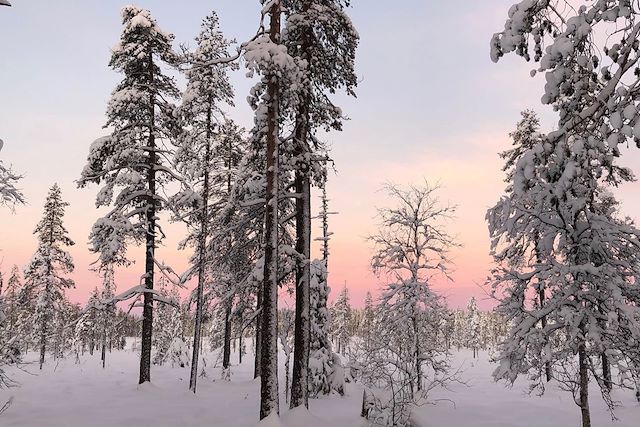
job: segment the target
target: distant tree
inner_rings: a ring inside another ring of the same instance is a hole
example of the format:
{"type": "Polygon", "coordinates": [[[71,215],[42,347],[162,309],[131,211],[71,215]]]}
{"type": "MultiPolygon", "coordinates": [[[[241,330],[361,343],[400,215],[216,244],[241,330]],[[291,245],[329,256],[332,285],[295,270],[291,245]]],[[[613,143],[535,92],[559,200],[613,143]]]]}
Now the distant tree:
{"type": "Polygon", "coordinates": [[[471,297],[468,303],[467,308],[467,318],[468,326],[467,347],[472,349],[474,358],[478,357],[478,350],[481,345],[480,342],[481,339],[480,334],[481,321],[479,312],[476,303],[475,297],[471,297]]]}
{"type": "MultiPolygon", "coordinates": [[[[7,330],[8,336],[13,337],[18,320],[19,311],[18,298],[19,291],[22,286],[19,266],[15,265],[12,268],[11,273],[6,283],[6,286],[0,294],[3,298],[5,308],[4,313],[6,317],[5,323],[7,330]]],[[[16,335],[20,335],[18,332],[16,335]]]]}
{"type": "Polygon", "coordinates": [[[119,42],[112,51],[110,66],[125,76],[113,92],[107,110],[107,126],[113,129],[109,136],[96,140],[91,146],[86,165],[78,182],[81,188],[90,183],[102,184],[96,200],[97,207],[113,205],[112,209],[95,223],[90,235],[91,250],[100,254],[101,264],[131,264],[125,253],[130,242],[145,243],[144,287],[140,289],[144,296],[142,331],[142,344],[139,383],[150,381],[151,346],[153,325],[153,295],[155,259],[155,249],[160,239],[158,213],[167,202],[162,195],[167,183],[177,178],[171,167],[172,162],[170,141],[175,138],[178,126],[174,113],[175,108],[171,101],[180,95],[175,80],[162,72],[161,64],[176,65],[178,56],[172,50],[173,35],[166,33],[159,28],[148,11],[134,6],[125,6],[122,10],[123,30],[119,42]]]}
{"type": "Polygon", "coordinates": [[[90,355],[93,355],[94,350],[97,346],[97,341],[100,335],[101,323],[99,317],[99,309],[100,295],[96,286],[90,295],[85,308],[86,314],[86,318],[83,323],[83,327],[85,336],[85,341],[88,347],[90,355]]]}
{"type": "Polygon", "coordinates": [[[64,276],[74,271],[74,265],[71,256],[65,249],[74,244],[63,224],[64,213],[68,203],[63,201],[60,188],[56,183],[51,188],[46,199],[43,216],[34,231],[38,240],[38,247],[31,260],[25,269],[25,280],[37,297],[37,302],[32,319],[33,328],[32,332],[38,344],[40,351],[39,365],[41,370],[44,363],[46,349],[51,336],[56,332],[52,327],[59,316],[65,300],[65,290],[75,286],[72,280],[64,276]]]}
{"type": "Polygon", "coordinates": [[[348,289],[345,283],[333,305],[331,315],[333,334],[334,340],[336,344],[336,351],[344,356],[352,335],[350,326],[351,326],[352,309],[350,303],[350,298],[348,289]]]}
{"type": "Polygon", "coordinates": [[[20,285],[17,291],[15,307],[15,322],[13,336],[19,338],[17,342],[20,351],[26,353],[31,345],[34,344],[32,338],[34,337],[33,332],[34,326],[32,321],[38,299],[35,294],[35,290],[29,282],[23,281],[20,285]]]}
{"type": "Polygon", "coordinates": [[[371,292],[368,290],[365,296],[363,314],[363,318],[360,329],[360,335],[364,342],[365,348],[369,346],[373,337],[373,326],[375,319],[375,308],[373,298],[371,292]]]}

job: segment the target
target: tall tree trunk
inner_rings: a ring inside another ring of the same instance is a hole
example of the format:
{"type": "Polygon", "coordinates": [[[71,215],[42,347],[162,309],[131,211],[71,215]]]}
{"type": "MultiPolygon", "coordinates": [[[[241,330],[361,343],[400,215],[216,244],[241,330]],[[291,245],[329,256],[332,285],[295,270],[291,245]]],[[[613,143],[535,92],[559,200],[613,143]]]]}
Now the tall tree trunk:
{"type": "Polygon", "coordinates": [[[238,326],[239,334],[239,342],[238,363],[242,365],[243,353],[243,337],[244,333],[243,312],[244,307],[243,305],[242,310],[239,311],[239,328],[238,326]]]}
{"type": "MultiPolygon", "coordinates": [[[[308,170],[296,171],[295,186],[298,197],[296,201],[296,250],[303,259],[297,263],[296,272],[296,303],[293,372],[290,407],[294,408],[303,405],[308,408],[308,370],[310,346],[310,237],[311,233],[310,194],[310,182],[308,170]]],[[[300,123],[298,127],[298,143],[306,145],[306,124],[300,123]]],[[[301,108],[303,117],[306,117],[301,121],[306,121],[307,111],[306,102],[301,108]]],[[[308,151],[303,147],[301,151],[308,151]]]]}
{"type": "MultiPolygon", "coordinates": [[[[139,383],[150,382],[151,378],[150,372],[153,328],[153,292],[148,292],[154,289],[154,273],[156,214],[156,183],[155,168],[157,161],[155,138],[155,97],[151,94],[149,110],[150,115],[147,166],[147,179],[148,199],[146,209],[146,216],[145,271],[144,282],[146,291],[144,294],[141,345],[141,355],[140,362],[139,383]]],[[[153,55],[149,53],[149,63],[150,85],[153,85],[154,78],[153,71],[153,55]]]]}
{"type": "MultiPolygon", "coordinates": [[[[292,376],[290,409],[303,405],[308,408],[308,372],[310,348],[310,263],[311,241],[311,216],[310,153],[308,140],[309,126],[309,109],[311,88],[306,84],[303,88],[302,98],[296,116],[295,138],[297,162],[295,176],[295,189],[297,196],[295,203],[296,225],[296,251],[301,258],[296,264],[296,290],[293,377],[292,376]]],[[[310,34],[310,26],[306,25],[301,36],[301,57],[309,63],[310,34]]],[[[303,12],[307,11],[311,4],[311,0],[306,0],[303,7],[303,12]]]]}
{"type": "Polygon", "coordinates": [[[418,391],[422,390],[422,364],[420,348],[420,338],[418,324],[417,319],[413,316],[412,320],[415,338],[415,356],[416,378],[417,376],[416,382],[418,391]]]}
{"type": "MultiPolygon", "coordinates": [[[[538,296],[540,309],[544,308],[546,300],[544,284],[545,283],[541,282],[539,284],[538,296]]],[[[540,251],[538,244],[541,238],[539,233],[536,233],[536,245],[535,247],[536,259],[539,264],[542,263],[542,259],[540,251]]],[[[547,382],[551,381],[552,377],[551,363],[547,361],[545,364],[545,376],[547,382]]],[[[543,316],[541,320],[541,325],[544,330],[547,325],[547,317],[543,316]]]]}
{"type": "Polygon", "coordinates": [[[212,117],[211,113],[212,101],[210,97],[209,102],[209,107],[207,112],[205,157],[204,161],[205,165],[203,180],[203,202],[201,215],[200,234],[198,241],[198,281],[196,293],[196,309],[194,331],[191,368],[190,373],[190,382],[189,389],[196,394],[198,369],[204,306],[204,300],[205,262],[206,242],[208,231],[208,212],[209,190],[209,166],[211,159],[211,135],[212,117]]]}
{"type": "Polygon", "coordinates": [[[41,330],[40,343],[40,353],[39,364],[39,368],[41,371],[44,363],[46,348],[46,329],[44,326],[41,330]]]}
{"type": "Polygon", "coordinates": [[[101,344],[102,347],[101,352],[101,358],[103,370],[105,368],[106,360],[107,335],[107,319],[106,314],[103,314],[104,318],[103,319],[103,326],[101,344]]]}
{"type": "MultiPolygon", "coordinates": [[[[610,363],[605,351],[603,351],[600,355],[602,370],[603,381],[605,386],[608,391],[612,391],[612,385],[611,370],[610,363]]],[[[602,304],[604,302],[598,302],[598,312],[601,314],[602,318],[606,318],[602,304]]],[[[606,328],[606,321],[602,320],[598,320],[599,325],[604,329],[606,328]]]]}
{"type": "Polygon", "coordinates": [[[289,377],[290,369],[290,356],[291,355],[287,354],[285,360],[285,400],[286,402],[288,398],[289,400],[290,392],[289,394],[290,386],[290,381],[289,377]]]}
{"type": "Polygon", "coordinates": [[[256,310],[261,313],[256,317],[255,322],[255,342],[254,379],[259,377],[261,373],[262,333],[261,325],[262,319],[262,315],[261,311],[262,307],[262,289],[258,289],[256,297],[256,310]]]}
{"type": "MultiPolygon", "coordinates": [[[[544,284],[540,284],[540,288],[538,293],[539,299],[539,303],[541,310],[544,306],[545,300],[545,291],[543,285],[544,284]]],[[[551,363],[548,360],[545,364],[545,376],[547,382],[551,381],[552,377],[551,363]]],[[[547,319],[544,315],[541,320],[541,325],[543,329],[547,327],[547,319]]]]}
{"type": "Polygon", "coordinates": [[[231,303],[231,299],[225,303],[224,336],[223,359],[223,368],[227,369],[230,365],[231,343],[231,303]]]}
{"type": "MultiPolygon", "coordinates": [[[[268,76],[267,93],[268,104],[267,113],[266,195],[264,271],[261,333],[262,331],[261,364],[261,388],[260,419],[266,418],[273,413],[279,413],[278,379],[277,375],[278,367],[278,348],[277,344],[278,334],[278,302],[277,298],[278,286],[278,179],[279,105],[279,78],[271,69],[268,76]]],[[[270,8],[270,36],[272,43],[280,44],[280,21],[281,7],[277,0],[270,8]]]]}
{"type": "MultiPolygon", "coordinates": [[[[225,323],[224,338],[223,361],[223,366],[226,370],[230,365],[231,341],[232,324],[231,323],[231,315],[233,303],[233,298],[230,294],[226,303],[225,304],[225,323]]],[[[232,153],[232,138],[228,138],[229,143],[227,149],[228,149],[227,170],[227,195],[231,195],[231,193],[233,158],[232,153]]],[[[231,250],[233,243],[231,238],[228,239],[229,252],[231,250]]]]}
{"type": "Polygon", "coordinates": [[[611,370],[610,363],[607,356],[605,352],[601,352],[601,359],[603,375],[604,384],[608,391],[612,391],[612,385],[611,370]]]}
{"type": "Polygon", "coordinates": [[[580,328],[582,331],[583,336],[578,346],[579,366],[579,398],[582,420],[582,427],[591,427],[589,404],[588,397],[588,372],[586,348],[584,338],[584,325],[581,324],[580,328]]]}

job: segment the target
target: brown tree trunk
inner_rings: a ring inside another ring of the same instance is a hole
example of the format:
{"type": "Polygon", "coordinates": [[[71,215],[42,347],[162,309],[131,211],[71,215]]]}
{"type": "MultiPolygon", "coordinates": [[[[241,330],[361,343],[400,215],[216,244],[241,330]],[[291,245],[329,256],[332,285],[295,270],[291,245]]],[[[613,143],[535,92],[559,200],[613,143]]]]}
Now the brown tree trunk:
{"type": "Polygon", "coordinates": [[[101,343],[102,348],[101,349],[101,356],[102,366],[104,370],[106,363],[106,353],[107,341],[106,314],[103,321],[103,327],[101,343]]]}
{"type": "Polygon", "coordinates": [[[224,335],[223,358],[223,368],[226,369],[230,366],[231,342],[231,301],[227,301],[225,304],[224,335]]]}
{"type": "Polygon", "coordinates": [[[421,361],[420,344],[420,340],[418,324],[415,316],[412,320],[413,324],[415,339],[415,355],[416,377],[417,377],[416,382],[418,391],[422,390],[422,370],[421,361]]]}
{"type": "MultiPolygon", "coordinates": [[[[240,310],[239,315],[239,328],[238,326],[239,333],[239,345],[238,360],[239,364],[242,364],[243,354],[243,341],[244,329],[243,318],[243,314],[242,310],[240,310]]],[[[243,308],[244,310],[244,305],[243,308]]]]}
{"type": "MultiPolygon", "coordinates": [[[[278,299],[278,191],[278,176],[279,108],[279,78],[271,69],[268,76],[267,93],[268,104],[267,112],[266,189],[264,270],[261,333],[261,388],[260,419],[264,419],[273,413],[279,413],[278,379],[277,375],[278,369],[278,299]]],[[[281,8],[279,2],[274,2],[269,12],[270,18],[270,37],[273,44],[280,44],[280,20],[281,8]]]]}
{"type": "MultiPolygon", "coordinates": [[[[582,420],[582,427],[591,427],[590,412],[588,398],[588,371],[586,349],[583,336],[578,346],[579,366],[579,398],[582,420]]],[[[584,335],[584,327],[582,324],[581,327],[584,335]]]]}
{"type": "MultiPolygon", "coordinates": [[[[551,381],[552,377],[551,362],[545,362],[545,376],[547,382],[551,381]]],[[[539,303],[541,310],[544,306],[545,300],[545,291],[541,283],[538,295],[539,297],[539,303]]],[[[541,325],[543,329],[547,327],[547,319],[544,315],[541,320],[541,325]]]]}
{"type": "MultiPolygon", "coordinates": [[[[156,224],[156,187],[155,166],[157,162],[156,155],[155,137],[154,133],[155,129],[155,99],[151,94],[149,134],[148,142],[147,173],[148,199],[146,209],[146,219],[145,268],[144,282],[146,290],[153,290],[154,284],[155,232],[156,224]]],[[[139,383],[150,382],[151,378],[150,374],[153,324],[153,293],[145,292],[143,298],[143,310],[139,383]]],[[[153,56],[149,53],[149,64],[150,84],[152,85],[154,80],[153,71],[153,56]]]]}
{"type": "Polygon", "coordinates": [[[189,389],[196,394],[198,369],[204,306],[204,300],[205,262],[206,242],[208,231],[208,210],[209,188],[209,166],[211,158],[211,135],[212,117],[211,113],[212,101],[210,97],[209,102],[210,107],[207,112],[207,120],[205,153],[205,157],[204,161],[205,165],[203,176],[203,203],[201,216],[200,233],[198,244],[198,281],[196,293],[196,308],[193,343],[191,368],[190,373],[190,382],[189,389]]]}
{"type": "MultiPolygon", "coordinates": [[[[257,317],[256,315],[255,324],[255,353],[254,362],[254,378],[258,378],[260,376],[261,368],[261,357],[262,339],[261,326],[262,316],[261,312],[257,317]]],[[[256,310],[258,311],[262,309],[262,291],[263,290],[259,289],[256,296],[256,310]]]]}
{"type": "MultiPolygon", "coordinates": [[[[310,203],[311,193],[309,173],[309,165],[305,164],[298,166],[295,177],[295,189],[297,196],[295,205],[296,211],[296,252],[303,258],[296,264],[296,291],[294,353],[290,408],[294,408],[303,405],[308,408],[308,369],[310,346],[310,258],[311,214],[310,203]]],[[[308,102],[302,102],[298,112],[298,122],[296,128],[296,143],[299,147],[296,151],[299,157],[306,157],[309,151],[307,145],[308,119],[308,102]]]]}
{"type": "Polygon", "coordinates": [[[604,384],[608,391],[612,391],[612,385],[611,370],[610,363],[607,356],[605,352],[601,353],[601,359],[603,375],[604,384]]]}
{"type": "Polygon", "coordinates": [[[46,336],[44,331],[42,334],[41,332],[40,343],[40,353],[39,364],[39,368],[41,371],[44,363],[46,348],[46,336]]]}

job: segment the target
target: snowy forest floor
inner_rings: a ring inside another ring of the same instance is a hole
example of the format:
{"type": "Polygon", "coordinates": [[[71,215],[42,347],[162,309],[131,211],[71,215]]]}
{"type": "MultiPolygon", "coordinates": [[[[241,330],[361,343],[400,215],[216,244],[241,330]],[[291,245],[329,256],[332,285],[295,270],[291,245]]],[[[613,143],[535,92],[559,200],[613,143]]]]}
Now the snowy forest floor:
{"type": "MultiPolygon", "coordinates": [[[[258,416],[259,382],[252,379],[253,361],[250,355],[241,366],[233,366],[230,382],[220,380],[220,368],[209,368],[208,378],[199,378],[197,396],[188,391],[189,369],[169,366],[152,366],[152,384],[138,386],[138,355],[134,350],[108,353],[106,370],[101,368],[99,354],[82,356],[78,365],[72,356],[57,363],[49,361],[41,372],[35,364],[37,354],[28,354],[28,360],[35,363],[24,365],[22,371],[10,366],[7,373],[19,383],[18,387],[0,390],[0,405],[13,395],[13,404],[0,417],[0,426],[63,427],[88,426],[99,427],[132,426],[174,427],[205,426],[243,427],[256,425],[258,416]]],[[[455,385],[451,391],[440,390],[433,392],[432,399],[444,399],[433,405],[425,405],[416,409],[415,417],[421,427],[459,427],[471,425],[475,427],[561,427],[579,425],[579,411],[570,394],[551,387],[543,397],[525,395],[526,384],[523,380],[510,389],[493,382],[490,375],[492,368],[484,351],[476,361],[469,351],[454,352],[454,366],[463,366],[462,378],[468,385],[455,385]]],[[[334,396],[310,401],[310,415],[289,412],[281,395],[282,424],[288,426],[319,427],[356,427],[366,425],[359,416],[363,387],[353,383],[346,386],[346,397],[334,396]]],[[[640,408],[631,391],[615,391],[614,396],[623,406],[616,411],[619,421],[612,421],[597,390],[592,387],[590,399],[593,425],[599,427],[625,427],[638,426],[640,408]]],[[[280,389],[284,390],[284,369],[281,368],[280,389]]]]}

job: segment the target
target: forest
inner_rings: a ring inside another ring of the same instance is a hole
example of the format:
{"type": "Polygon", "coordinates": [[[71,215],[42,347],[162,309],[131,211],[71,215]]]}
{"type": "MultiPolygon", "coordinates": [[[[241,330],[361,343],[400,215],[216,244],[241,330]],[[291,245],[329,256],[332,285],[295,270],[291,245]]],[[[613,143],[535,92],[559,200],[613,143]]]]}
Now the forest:
{"type": "MultiPolygon", "coordinates": [[[[92,139],[71,148],[83,158],[79,165],[63,152],[55,160],[14,135],[16,126],[37,132],[39,112],[29,124],[12,123],[9,106],[22,102],[7,82],[0,85],[0,147],[0,426],[150,425],[447,427],[452,426],[637,426],[640,415],[640,229],[636,227],[634,157],[640,145],[640,0],[491,0],[493,32],[477,32],[471,23],[488,19],[478,15],[467,22],[493,77],[485,90],[498,93],[494,82],[509,79],[535,92],[536,104],[513,95],[502,143],[476,142],[494,161],[471,160],[480,172],[469,172],[466,197],[456,199],[448,184],[465,174],[463,163],[442,166],[455,172],[438,177],[437,155],[419,164],[419,179],[407,179],[403,164],[413,159],[403,140],[406,106],[392,105],[398,116],[383,117],[395,139],[381,141],[396,156],[385,165],[398,173],[382,172],[373,140],[359,141],[357,155],[345,157],[333,143],[352,126],[377,129],[375,122],[358,123],[359,91],[369,84],[367,67],[382,68],[383,56],[360,62],[361,46],[371,49],[372,27],[358,28],[376,6],[348,0],[261,0],[236,8],[253,30],[246,40],[226,31],[224,7],[199,17],[191,40],[179,40],[153,13],[154,7],[178,15],[190,5],[156,1],[120,6],[67,1],[58,13],[50,2],[0,1],[0,35],[17,49],[0,48],[0,80],[23,80],[37,90],[29,71],[10,56],[31,42],[23,37],[9,38],[19,26],[35,32],[21,8],[80,16],[112,40],[103,73],[114,78],[110,93],[96,93],[103,77],[78,73],[68,75],[102,110],[101,127],[91,126],[92,139]],[[365,236],[355,231],[364,214],[341,201],[364,196],[337,177],[357,163],[379,190],[361,203],[376,214],[365,236]],[[348,275],[345,259],[366,252],[367,276],[348,275]],[[88,21],[92,8],[119,9],[119,22],[88,21]],[[471,281],[458,273],[477,267],[459,252],[469,246],[483,255],[471,281]],[[469,215],[482,224],[482,244],[467,238],[469,215]],[[479,212],[469,209],[473,193],[488,195],[479,212]],[[79,199],[88,200],[93,208],[70,212],[79,199]],[[496,186],[481,187],[483,174],[495,176],[496,186]],[[14,163],[13,154],[27,150],[28,162],[14,163]],[[352,245],[338,239],[352,225],[352,245]],[[250,113],[250,121],[239,119],[240,102],[250,113]],[[58,176],[47,167],[54,162],[66,172],[58,176]],[[47,197],[34,201],[36,186],[47,197]],[[35,211],[38,222],[22,224],[35,211]],[[348,227],[334,227],[342,216],[348,227]],[[92,225],[76,233],[85,219],[92,225]]],[[[433,77],[435,67],[463,69],[450,37],[418,39],[412,46],[441,45],[450,62],[418,63],[417,71],[447,89],[425,101],[429,115],[460,95],[471,111],[494,108],[486,98],[452,94],[468,86],[433,77]]],[[[476,146],[447,139],[419,119],[424,145],[443,143],[453,160],[476,146]]],[[[400,65],[394,65],[388,88],[409,92],[425,84],[400,65]]],[[[80,52],[58,46],[56,54],[63,63],[87,62],[103,45],[80,52]]],[[[421,7],[438,20],[436,2],[410,0],[392,6],[409,14],[421,7]]],[[[453,113],[442,123],[447,129],[467,126],[475,118],[453,113]]],[[[45,86],[67,85],[50,65],[45,86]]],[[[398,33],[394,43],[410,43],[398,33]]]]}

